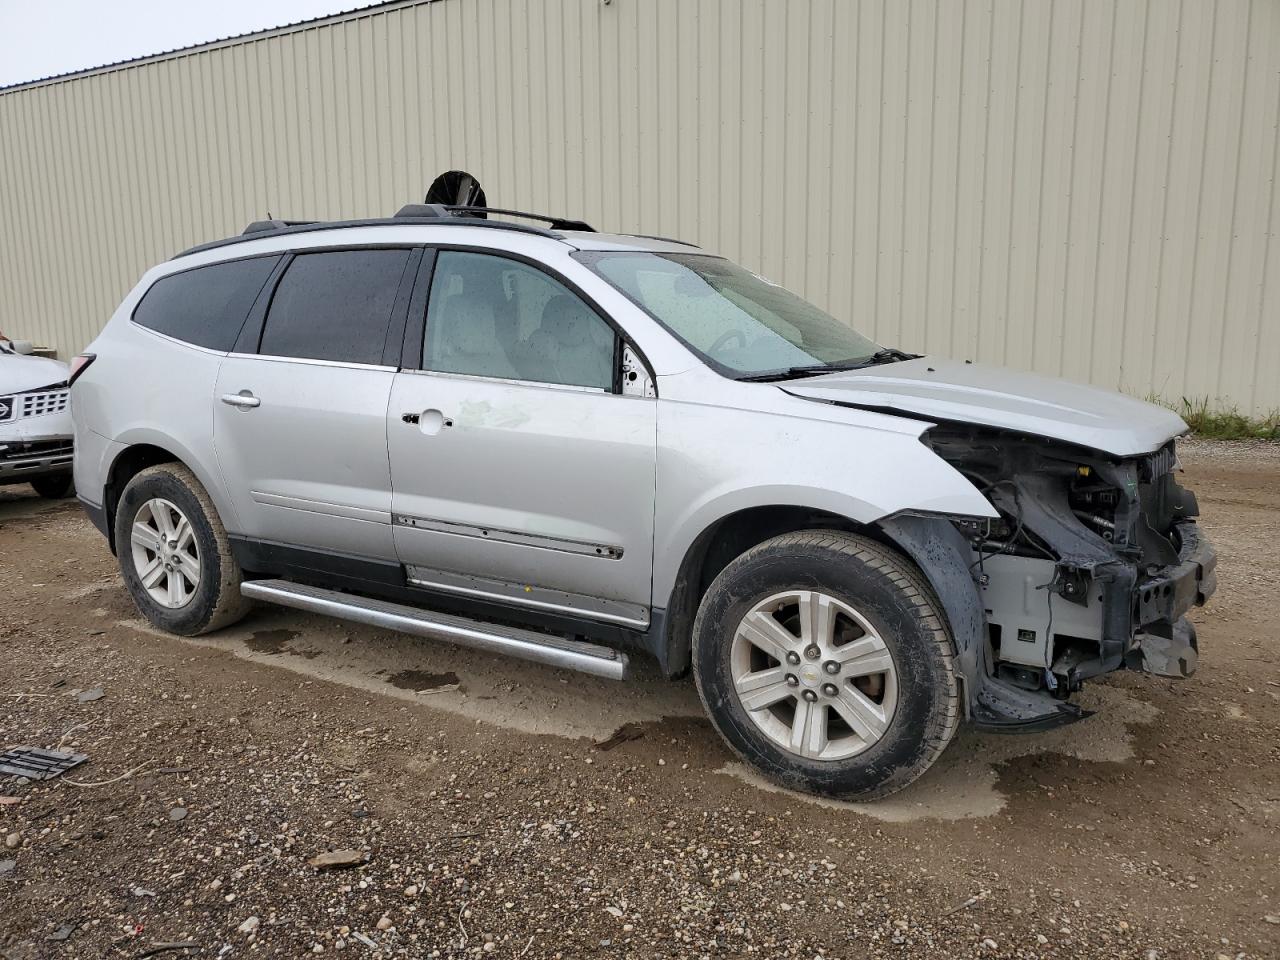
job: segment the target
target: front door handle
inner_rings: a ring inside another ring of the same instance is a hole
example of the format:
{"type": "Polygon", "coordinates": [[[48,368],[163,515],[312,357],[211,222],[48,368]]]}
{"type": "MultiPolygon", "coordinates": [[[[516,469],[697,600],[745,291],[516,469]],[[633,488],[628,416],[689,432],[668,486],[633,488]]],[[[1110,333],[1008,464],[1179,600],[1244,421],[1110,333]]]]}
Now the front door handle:
{"type": "Polygon", "coordinates": [[[402,421],[407,424],[417,426],[424,435],[433,436],[439,433],[441,429],[453,426],[453,420],[447,417],[438,409],[433,408],[420,412],[406,412],[401,415],[402,421]]]}
{"type": "Polygon", "coordinates": [[[226,394],[221,396],[221,401],[226,404],[243,409],[250,409],[258,407],[261,403],[260,399],[254,397],[249,391],[244,391],[239,394],[226,394]]]}

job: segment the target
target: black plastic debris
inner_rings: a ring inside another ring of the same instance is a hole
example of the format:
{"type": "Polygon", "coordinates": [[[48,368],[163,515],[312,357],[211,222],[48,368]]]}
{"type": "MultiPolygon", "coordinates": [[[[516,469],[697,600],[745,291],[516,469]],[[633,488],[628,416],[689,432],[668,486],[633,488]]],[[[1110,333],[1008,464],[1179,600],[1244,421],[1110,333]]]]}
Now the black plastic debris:
{"type": "Polygon", "coordinates": [[[0,755],[0,775],[12,775],[34,780],[52,779],[79,765],[89,758],[86,754],[27,747],[15,747],[0,755]]]}

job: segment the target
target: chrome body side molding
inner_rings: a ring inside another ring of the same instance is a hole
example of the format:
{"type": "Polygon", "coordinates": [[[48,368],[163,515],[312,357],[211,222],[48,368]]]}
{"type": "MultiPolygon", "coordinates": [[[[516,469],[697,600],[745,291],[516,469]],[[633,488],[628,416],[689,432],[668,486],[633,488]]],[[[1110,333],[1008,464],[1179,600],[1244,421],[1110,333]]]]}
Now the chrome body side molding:
{"type": "Polygon", "coordinates": [[[603,559],[618,560],[623,556],[623,548],[619,546],[566,539],[499,528],[461,523],[432,518],[393,514],[393,524],[460,536],[494,541],[582,555],[599,557],[603,559]]]}

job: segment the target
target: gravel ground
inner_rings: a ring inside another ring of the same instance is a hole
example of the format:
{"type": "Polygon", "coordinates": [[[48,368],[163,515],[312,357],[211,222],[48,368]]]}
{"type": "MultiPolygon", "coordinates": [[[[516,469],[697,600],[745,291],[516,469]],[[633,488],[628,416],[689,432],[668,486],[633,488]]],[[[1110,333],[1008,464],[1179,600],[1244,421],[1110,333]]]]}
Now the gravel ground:
{"type": "Polygon", "coordinates": [[[1199,674],[1186,683],[1117,674],[1087,688],[1083,701],[1100,712],[1072,728],[1029,737],[990,737],[964,731],[933,772],[903,794],[876,804],[828,804],[766,788],[737,766],[699,713],[690,684],[665,684],[648,672],[622,686],[285,611],[264,609],[233,629],[193,643],[159,635],[139,622],[103,543],[72,502],[42,503],[20,488],[0,489],[0,745],[73,746],[91,759],[58,781],[0,785],[0,957],[146,957],[286,957],[337,953],[352,957],[1135,957],[1264,957],[1280,955],[1280,766],[1277,762],[1280,686],[1272,613],[1280,599],[1280,446],[1187,443],[1183,458],[1221,555],[1219,596],[1197,616],[1203,651],[1199,674]],[[344,866],[312,865],[326,851],[344,866]]]}

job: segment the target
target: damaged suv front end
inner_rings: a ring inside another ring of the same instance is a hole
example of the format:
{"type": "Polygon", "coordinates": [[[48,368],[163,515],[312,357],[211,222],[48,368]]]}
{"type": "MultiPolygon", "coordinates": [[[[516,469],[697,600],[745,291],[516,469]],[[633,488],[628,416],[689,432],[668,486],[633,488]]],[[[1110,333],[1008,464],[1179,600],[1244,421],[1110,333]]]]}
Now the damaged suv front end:
{"type": "MultiPolygon", "coordinates": [[[[1087,679],[1125,667],[1163,676],[1188,677],[1197,669],[1197,637],[1185,614],[1194,606],[1203,604],[1216,588],[1214,549],[1197,524],[1198,507],[1194,494],[1177,483],[1176,441],[1171,440],[1152,453],[1120,458],[1040,438],[1012,435],[986,427],[937,426],[925,435],[926,444],[979,488],[999,512],[999,519],[961,520],[954,524],[966,542],[987,628],[983,645],[987,671],[996,683],[1034,697],[1063,701],[1087,679]]],[[[1035,722],[1023,708],[1010,711],[999,697],[988,697],[974,718],[994,726],[1035,722]]],[[[1040,716],[1068,719],[1072,711],[1059,709],[1040,716]]]]}
{"type": "Polygon", "coordinates": [[[980,364],[920,356],[891,364],[787,384],[787,392],[806,398],[923,421],[921,441],[985,499],[997,516],[948,517],[903,511],[878,525],[925,573],[948,614],[971,720],[986,728],[1011,731],[1041,729],[1083,716],[1068,699],[1089,678],[1123,668],[1174,677],[1189,677],[1197,667],[1197,636],[1186,614],[1215,593],[1216,554],[1197,523],[1197,498],[1178,482],[1177,442],[1187,425],[1171,411],[1109,390],[980,364]]]}

